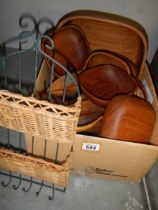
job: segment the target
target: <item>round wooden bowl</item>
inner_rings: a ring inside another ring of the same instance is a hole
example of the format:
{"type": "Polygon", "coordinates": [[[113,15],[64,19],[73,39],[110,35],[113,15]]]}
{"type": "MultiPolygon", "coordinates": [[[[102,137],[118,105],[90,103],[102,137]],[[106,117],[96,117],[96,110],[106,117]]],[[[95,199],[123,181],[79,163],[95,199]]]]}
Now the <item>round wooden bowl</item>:
{"type": "MultiPolygon", "coordinates": [[[[48,47],[49,45],[50,47],[50,41],[46,39],[43,40],[42,44],[42,48],[45,53],[56,60],[71,72],[76,71],[78,71],[82,69],[87,59],[90,54],[90,49],[89,44],[84,34],[80,28],[74,25],[68,25],[63,27],[62,27],[53,31],[49,31],[47,34],[53,41],[55,46],[53,50],[48,47]]],[[[55,70],[56,74],[61,75],[65,74],[65,72],[61,67],[56,64],[55,65],[55,70]]],[[[52,61],[51,61],[47,58],[46,57],[46,61],[50,69],[51,69],[52,65],[52,61]]]]}

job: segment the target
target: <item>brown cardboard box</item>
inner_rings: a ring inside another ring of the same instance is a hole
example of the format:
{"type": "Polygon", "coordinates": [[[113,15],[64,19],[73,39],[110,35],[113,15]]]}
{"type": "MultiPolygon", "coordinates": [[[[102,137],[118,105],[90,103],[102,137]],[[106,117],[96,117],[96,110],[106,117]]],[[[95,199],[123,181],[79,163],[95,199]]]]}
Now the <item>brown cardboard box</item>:
{"type": "Polygon", "coordinates": [[[135,182],[136,181],[140,181],[141,179],[146,173],[157,159],[158,155],[158,148],[155,146],[125,142],[96,137],[77,135],[74,144],[74,151],[72,154],[72,163],[71,165],[72,173],[75,174],[93,176],[102,178],[106,178],[116,180],[131,181],[135,182]],[[87,151],[82,149],[85,142],[88,146],[95,144],[100,146],[99,151],[87,151]]]}
{"type": "MultiPolygon", "coordinates": [[[[151,167],[158,158],[158,147],[153,145],[149,145],[119,141],[97,137],[82,135],[77,134],[74,143],[73,147],[73,151],[71,154],[71,173],[76,174],[96,177],[115,180],[130,181],[136,182],[140,181],[143,176],[149,171],[151,167]]],[[[146,90],[148,97],[148,101],[152,103],[158,114],[157,102],[157,98],[150,74],[146,65],[145,64],[140,74],[140,78],[146,90]]],[[[71,150],[71,146],[68,142],[59,146],[58,161],[64,162],[66,158],[69,154],[71,150]]],[[[47,150],[46,157],[48,158],[55,159],[56,153],[57,143],[52,141],[47,141],[47,150]]],[[[35,138],[34,153],[35,154],[43,157],[44,147],[44,140],[39,138],[35,138]]],[[[41,71],[43,75],[42,77],[39,75],[37,84],[42,84],[43,78],[47,78],[49,71],[43,63],[40,73],[41,71]]],[[[157,120],[151,140],[152,143],[158,142],[157,131],[158,120],[157,120]]],[[[31,152],[31,136],[26,135],[25,138],[27,146],[28,151],[31,152]]],[[[141,93],[136,93],[141,96],[141,93]]]]}
{"type": "MultiPolygon", "coordinates": [[[[68,24],[74,24],[80,27],[83,31],[88,40],[92,51],[100,49],[116,52],[130,59],[137,67],[142,72],[138,73],[140,78],[146,90],[148,96],[148,100],[156,110],[157,118],[151,141],[153,145],[149,145],[119,141],[84,135],[76,135],[73,145],[73,151],[71,154],[71,172],[76,174],[92,176],[117,180],[132,181],[139,181],[150,169],[158,157],[158,147],[155,145],[158,144],[158,106],[156,93],[146,63],[148,45],[147,36],[143,28],[137,23],[125,18],[110,14],[93,11],[77,11],[66,15],[60,19],[56,27],[59,28],[68,24]],[[99,36],[99,40],[95,38],[99,36]]],[[[50,73],[45,64],[42,64],[45,66],[41,70],[37,80],[37,84],[41,85],[46,78],[49,78],[50,73]]],[[[64,147],[64,144],[61,148],[61,154],[70,154],[70,147],[64,147]]],[[[26,142],[29,149],[30,141],[26,137],[26,142]]],[[[37,143],[38,149],[36,153],[40,153],[40,144],[37,143]]],[[[58,156],[60,160],[66,157],[58,156]]],[[[141,96],[139,90],[137,94],[141,96]]],[[[47,154],[49,158],[51,154],[47,154]]],[[[38,87],[37,90],[39,89],[42,87],[38,87]]],[[[49,146],[51,147],[51,142],[49,146]]]]}
{"type": "MultiPolygon", "coordinates": [[[[116,180],[131,181],[136,182],[140,181],[143,176],[149,171],[151,167],[158,158],[158,148],[157,146],[141,144],[108,139],[102,138],[83,135],[77,135],[74,144],[72,156],[72,163],[71,165],[72,173],[76,174],[92,176],[111,179],[116,180]]],[[[157,102],[157,98],[151,78],[146,65],[145,65],[140,75],[140,77],[148,95],[148,99],[153,105],[158,115],[157,102]]],[[[151,144],[152,143],[158,142],[158,128],[157,130],[158,123],[157,119],[156,123],[151,140],[151,144]]]]}

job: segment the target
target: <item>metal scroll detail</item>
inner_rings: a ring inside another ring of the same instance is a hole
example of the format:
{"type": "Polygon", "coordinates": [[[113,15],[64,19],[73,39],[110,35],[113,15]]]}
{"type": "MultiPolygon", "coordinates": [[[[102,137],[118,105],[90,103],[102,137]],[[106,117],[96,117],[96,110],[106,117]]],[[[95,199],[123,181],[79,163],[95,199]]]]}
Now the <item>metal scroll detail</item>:
{"type": "MultiPolygon", "coordinates": [[[[22,60],[22,56],[26,56],[25,55],[28,51],[33,52],[35,53],[34,72],[34,92],[36,96],[36,80],[37,76],[38,64],[39,54],[50,60],[52,62],[51,75],[55,74],[54,73],[54,66],[56,65],[62,68],[65,72],[66,76],[65,79],[70,78],[75,85],[77,89],[78,95],[80,95],[80,91],[76,80],[69,71],[69,70],[64,67],[64,66],[54,59],[44,52],[41,48],[41,43],[43,39],[48,40],[49,42],[49,46],[45,46],[52,50],[55,48],[53,40],[48,36],[46,35],[39,35],[36,37],[32,32],[28,31],[22,31],[18,37],[8,40],[4,43],[2,43],[3,49],[3,53],[0,58],[0,67],[3,69],[5,77],[5,85],[7,88],[7,59],[14,56],[19,56],[19,68],[19,93],[21,90],[21,78],[22,60]],[[12,42],[16,42],[17,46],[16,50],[10,53],[7,53],[6,50],[7,46],[12,42]]],[[[66,92],[66,87],[64,90],[63,99],[63,104],[66,92]]],[[[50,84],[52,81],[52,76],[50,79],[50,84]]]]}
{"type": "Polygon", "coordinates": [[[36,38],[39,34],[44,34],[45,32],[45,31],[49,30],[49,29],[54,27],[54,25],[52,21],[48,18],[42,18],[37,21],[33,15],[29,14],[23,14],[19,19],[19,24],[20,28],[25,30],[29,30],[30,26],[31,28],[30,30],[31,32],[36,34],[36,38]]]}
{"type": "Polygon", "coordinates": [[[22,82],[22,71],[23,59],[26,54],[31,53],[33,54],[35,50],[36,43],[36,39],[35,35],[31,32],[27,31],[23,31],[23,32],[19,34],[19,36],[9,39],[0,45],[2,50],[0,57],[0,68],[1,84],[0,88],[3,89],[7,89],[11,91],[9,84],[10,77],[9,79],[9,73],[8,73],[11,68],[16,68],[16,72],[13,73],[18,74],[18,79],[17,77],[18,83],[16,86],[16,91],[17,93],[21,93],[22,89],[21,90],[22,82]],[[12,67],[11,65],[12,63],[12,67]]]}

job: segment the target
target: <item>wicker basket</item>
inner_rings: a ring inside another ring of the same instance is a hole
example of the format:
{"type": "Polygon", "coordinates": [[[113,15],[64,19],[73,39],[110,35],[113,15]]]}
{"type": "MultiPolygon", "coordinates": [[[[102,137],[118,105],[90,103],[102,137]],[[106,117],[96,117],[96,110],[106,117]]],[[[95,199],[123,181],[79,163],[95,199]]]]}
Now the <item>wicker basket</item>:
{"type": "Polygon", "coordinates": [[[1,90],[0,93],[0,126],[15,130],[19,132],[28,133],[32,135],[32,136],[43,137],[44,139],[48,139],[60,142],[69,141],[73,142],[77,125],[78,120],[80,111],[80,106],[81,98],[79,97],[75,105],[71,107],[66,107],[62,105],[58,105],[52,104],[46,101],[41,101],[36,99],[32,97],[26,97],[13,93],[7,91],[1,90]]]}
{"type": "Polygon", "coordinates": [[[67,159],[66,163],[65,163],[61,165],[50,162],[39,158],[21,154],[16,153],[10,150],[4,148],[0,148],[0,168],[2,168],[8,170],[12,172],[20,173],[24,175],[30,176],[36,178],[47,181],[51,183],[59,185],[63,187],[67,185],[70,167],[70,158],[67,159]]]}

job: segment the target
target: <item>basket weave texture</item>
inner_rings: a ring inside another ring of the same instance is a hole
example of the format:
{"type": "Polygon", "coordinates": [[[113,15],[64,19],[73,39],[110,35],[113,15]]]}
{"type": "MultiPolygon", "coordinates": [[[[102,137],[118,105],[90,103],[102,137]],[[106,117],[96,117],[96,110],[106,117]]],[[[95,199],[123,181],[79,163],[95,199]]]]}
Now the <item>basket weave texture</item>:
{"type": "Polygon", "coordinates": [[[17,172],[25,175],[30,176],[56,184],[60,185],[65,187],[67,185],[69,172],[70,166],[70,158],[67,158],[67,162],[62,165],[57,164],[35,157],[28,156],[21,154],[15,153],[12,151],[4,148],[0,148],[0,168],[2,168],[13,172],[17,172]]]}
{"type": "Polygon", "coordinates": [[[0,126],[18,131],[19,132],[28,133],[32,135],[59,142],[68,141],[73,142],[75,136],[77,125],[78,120],[80,112],[81,100],[79,96],[77,101],[74,105],[70,107],[65,107],[67,106],[53,104],[46,101],[41,101],[36,99],[32,97],[25,97],[21,95],[9,92],[4,90],[0,90],[0,126]]]}

